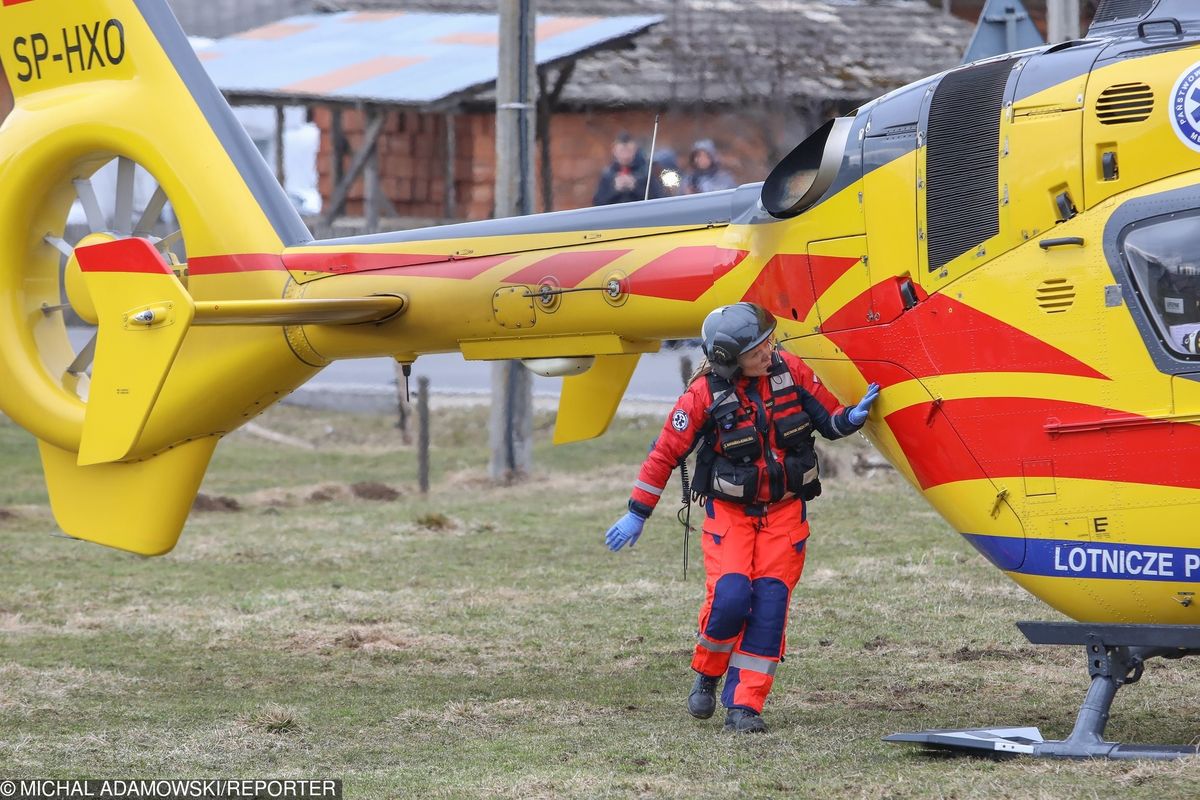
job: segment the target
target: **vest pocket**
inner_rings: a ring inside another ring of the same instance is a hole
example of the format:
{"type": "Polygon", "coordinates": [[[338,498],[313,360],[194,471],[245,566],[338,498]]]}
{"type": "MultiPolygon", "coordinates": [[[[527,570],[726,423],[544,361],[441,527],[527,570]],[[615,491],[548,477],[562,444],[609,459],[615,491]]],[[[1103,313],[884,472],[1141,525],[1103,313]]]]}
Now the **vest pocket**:
{"type": "Polygon", "coordinates": [[[754,503],[758,493],[759,470],[757,464],[737,464],[726,458],[718,457],[713,464],[711,484],[708,492],[710,496],[743,504],[754,503]]]}
{"type": "Polygon", "coordinates": [[[821,494],[821,485],[819,479],[819,466],[815,450],[811,447],[803,450],[789,452],[784,455],[784,465],[788,488],[807,502],[821,494]]]}
{"type": "Polygon", "coordinates": [[[807,413],[802,412],[774,419],[776,439],[777,444],[783,449],[801,448],[806,445],[811,447],[812,439],[812,430],[811,419],[807,413]]]}

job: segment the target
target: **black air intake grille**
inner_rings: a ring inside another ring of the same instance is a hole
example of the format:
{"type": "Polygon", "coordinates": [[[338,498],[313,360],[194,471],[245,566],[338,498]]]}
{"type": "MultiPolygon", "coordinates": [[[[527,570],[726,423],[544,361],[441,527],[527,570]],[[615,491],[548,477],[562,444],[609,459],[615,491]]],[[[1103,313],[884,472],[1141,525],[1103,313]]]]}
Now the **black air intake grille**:
{"type": "Polygon", "coordinates": [[[1142,83],[1127,83],[1110,86],[1100,94],[1095,109],[1098,120],[1105,125],[1141,122],[1150,116],[1154,107],[1154,96],[1151,87],[1142,83]]]}
{"type": "Polygon", "coordinates": [[[1155,4],[1155,0],[1101,0],[1093,19],[1093,25],[1106,23],[1124,19],[1137,19],[1148,13],[1155,4]]]}
{"type": "Polygon", "coordinates": [[[926,220],[929,270],[936,270],[999,232],[998,164],[1000,128],[1004,91],[1014,61],[1010,59],[953,72],[943,78],[933,96],[928,118],[926,164],[926,220]]]}

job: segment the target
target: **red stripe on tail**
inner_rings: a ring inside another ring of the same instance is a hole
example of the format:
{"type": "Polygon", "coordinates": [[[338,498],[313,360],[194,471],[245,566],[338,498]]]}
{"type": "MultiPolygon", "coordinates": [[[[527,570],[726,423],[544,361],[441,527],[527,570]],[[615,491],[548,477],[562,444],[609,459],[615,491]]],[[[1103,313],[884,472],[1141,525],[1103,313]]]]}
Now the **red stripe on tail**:
{"type": "Polygon", "coordinates": [[[86,273],[117,273],[172,274],[172,270],[154,247],[146,239],[130,238],[76,248],[75,255],[82,271],[86,273]]]}

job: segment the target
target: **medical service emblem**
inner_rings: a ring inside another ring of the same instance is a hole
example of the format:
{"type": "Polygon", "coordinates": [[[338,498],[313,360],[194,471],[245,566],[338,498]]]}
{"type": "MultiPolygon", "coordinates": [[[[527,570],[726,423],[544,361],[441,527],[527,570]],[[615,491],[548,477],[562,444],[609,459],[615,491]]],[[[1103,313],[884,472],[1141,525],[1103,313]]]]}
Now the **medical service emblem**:
{"type": "Polygon", "coordinates": [[[1200,152],[1200,77],[1200,62],[1196,62],[1181,75],[1172,90],[1169,110],[1172,120],[1172,128],[1183,143],[1195,151],[1200,152]]]}

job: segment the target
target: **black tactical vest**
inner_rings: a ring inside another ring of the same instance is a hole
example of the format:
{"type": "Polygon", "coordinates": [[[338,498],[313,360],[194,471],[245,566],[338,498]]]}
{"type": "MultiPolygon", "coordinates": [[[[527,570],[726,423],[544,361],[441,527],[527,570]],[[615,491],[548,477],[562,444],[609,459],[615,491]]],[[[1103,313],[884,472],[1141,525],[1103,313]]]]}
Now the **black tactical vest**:
{"type": "Polygon", "coordinates": [[[729,381],[710,373],[706,378],[715,401],[709,410],[709,422],[702,433],[693,483],[696,494],[748,505],[756,503],[762,475],[760,464],[765,462],[770,502],[778,502],[788,491],[808,501],[821,493],[811,418],[803,409],[804,390],[796,384],[786,363],[776,354],[768,375],[771,392],[768,403],[758,396],[756,387],[747,391],[744,398],[729,381]],[[784,454],[782,465],[771,447],[772,440],[784,454]]]}

